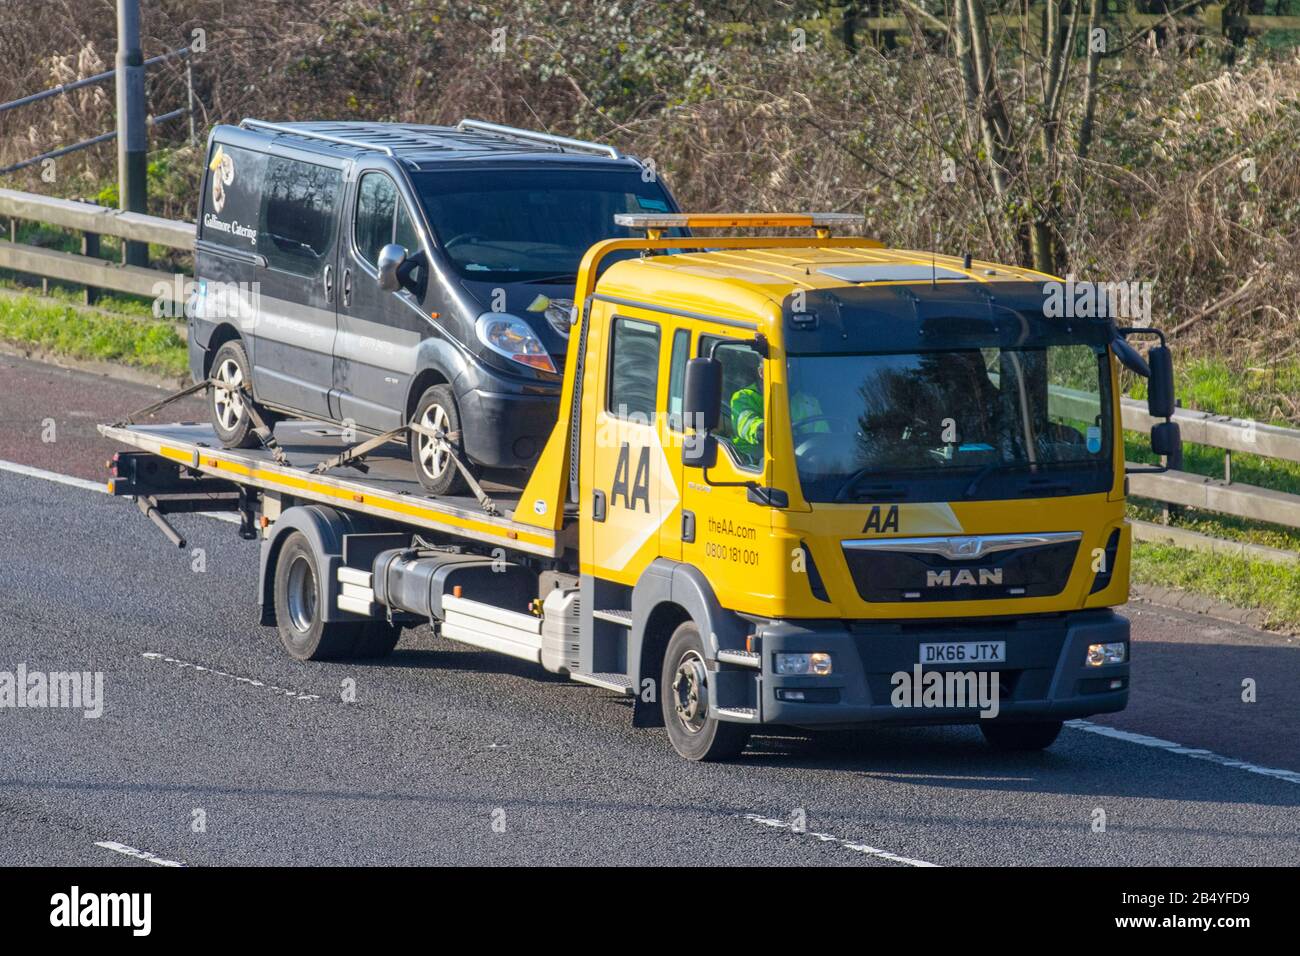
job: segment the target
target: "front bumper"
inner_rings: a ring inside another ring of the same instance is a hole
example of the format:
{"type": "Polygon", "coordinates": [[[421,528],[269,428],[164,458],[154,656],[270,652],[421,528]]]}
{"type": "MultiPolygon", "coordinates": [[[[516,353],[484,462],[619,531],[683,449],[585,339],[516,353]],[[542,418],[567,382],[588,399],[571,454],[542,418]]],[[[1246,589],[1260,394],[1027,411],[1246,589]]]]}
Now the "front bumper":
{"type": "Polygon", "coordinates": [[[1006,662],[990,664],[927,664],[922,671],[998,672],[997,717],[1014,720],[1067,719],[1123,710],[1129,694],[1129,662],[1098,667],[1085,665],[1088,644],[1130,641],[1129,621],[1108,608],[1017,619],[910,622],[772,622],[756,629],[761,645],[761,671],[742,671],[723,665],[717,681],[723,707],[746,708],[759,723],[804,726],[853,725],[871,723],[916,724],[972,723],[981,719],[981,707],[918,706],[911,695],[899,707],[895,705],[896,674],[904,673],[914,680],[922,643],[1006,641],[1006,662]],[[834,673],[825,677],[780,675],[775,672],[776,653],[810,653],[819,651],[831,653],[834,673]],[[790,691],[803,691],[804,700],[790,700],[790,691]]]}

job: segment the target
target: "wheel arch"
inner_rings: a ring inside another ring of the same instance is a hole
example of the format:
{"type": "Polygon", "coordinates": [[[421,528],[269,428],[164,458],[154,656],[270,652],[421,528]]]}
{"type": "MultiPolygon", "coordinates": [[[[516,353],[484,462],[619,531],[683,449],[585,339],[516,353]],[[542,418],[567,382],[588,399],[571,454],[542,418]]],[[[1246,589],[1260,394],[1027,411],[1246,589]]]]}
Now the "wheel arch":
{"type": "Polygon", "coordinates": [[[632,591],[633,625],[630,632],[627,653],[627,669],[637,694],[634,700],[634,725],[639,726],[658,726],[663,723],[658,698],[661,688],[657,688],[664,654],[672,634],[680,624],[690,620],[698,627],[708,660],[715,660],[719,648],[743,648],[750,625],[743,617],[722,607],[704,575],[696,567],[660,557],[648,566],[632,591]],[[643,701],[640,689],[646,676],[656,680],[655,701],[643,701]]]}
{"type": "Polygon", "coordinates": [[[248,348],[240,333],[232,324],[224,322],[214,327],[209,337],[203,356],[203,373],[205,378],[210,376],[213,361],[218,350],[226,343],[232,341],[238,341],[243,345],[251,367],[252,358],[248,354],[248,348]]]}
{"type": "Polygon", "coordinates": [[[259,563],[258,598],[261,625],[276,626],[274,584],[279,558],[285,542],[294,531],[301,532],[307,539],[317,560],[323,587],[323,602],[322,619],[327,622],[347,619],[337,605],[339,589],[338,569],[342,562],[344,535],[371,531],[374,523],[361,516],[320,505],[301,505],[287,508],[273,525],[270,535],[262,541],[259,563]]]}

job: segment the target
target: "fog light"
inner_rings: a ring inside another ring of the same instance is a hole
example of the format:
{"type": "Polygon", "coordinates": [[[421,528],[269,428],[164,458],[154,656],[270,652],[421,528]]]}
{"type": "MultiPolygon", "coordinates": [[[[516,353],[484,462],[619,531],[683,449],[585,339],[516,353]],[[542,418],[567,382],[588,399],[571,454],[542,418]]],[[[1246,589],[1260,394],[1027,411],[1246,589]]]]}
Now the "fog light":
{"type": "Polygon", "coordinates": [[[1127,642],[1108,643],[1092,644],[1088,646],[1086,660],[1087,666],[1098,667],[1113,664],[1125,663],[1127,656],[1127,642]]]}
{"type": "Polygon", "coordinates": [[[779,653],[775,654],[776,672],[782,675],[803,675],[826,676],[832,674],[832,659],[830,653],[820,652],[812,653],[779,653]]]}

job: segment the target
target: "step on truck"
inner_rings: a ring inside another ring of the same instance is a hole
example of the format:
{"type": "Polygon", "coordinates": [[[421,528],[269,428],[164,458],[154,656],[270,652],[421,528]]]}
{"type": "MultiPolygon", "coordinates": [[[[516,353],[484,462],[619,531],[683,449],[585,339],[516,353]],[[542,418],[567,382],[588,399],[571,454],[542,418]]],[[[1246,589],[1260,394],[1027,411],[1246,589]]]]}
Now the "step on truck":
{"type": "Polygon", "coordinates": [[[260,540],[259,621],[277,628],[285,650],[297,660],[379,657],[393,650],[403,627],[427,623],[442,637],[513,656],[629,699],[635,726],[664,726],[675,750],[692,761],[731,758],[766,724],[811,729],[875,724],[977,724],[995,748],[1045,748],[1067,719],[1123,709],[1129,693],[1129,622],[1113,610],[1127,600],[1130,544],[1119,398],[1122,368],[1147,378],[1154,454],[1177,454],[1171,360],[1157,329],[1123,327],[1110,315],[1062,317],[1044,305],[1061,292],[1054,277],[999,264],[897,250],[830,231],[856,218],[830,214],[738,215],[620,214],[638,237],[599,241],[585,253],[577,281],[557,420],[533,470],[513,487],[472,480],[464,494],[433,496],[414,478],[403,442],[421,434],[455,457],[451,442],[417,422],[359,443],[340,426],[290,421],[258,429],[261,447],[225,449],[208,424],[101,425],[102,434],[131,448],[114,456],[110,484],[183,547],[168,513],[232,510],[245,538],[260,540]],[[814,235],[752,236],[763,228],[814,230],[814,235]],[[1160,339],[1142,353],[1130,338],[1160,339]],[[739,226],[748,236],[711,233],[739,226]]]}

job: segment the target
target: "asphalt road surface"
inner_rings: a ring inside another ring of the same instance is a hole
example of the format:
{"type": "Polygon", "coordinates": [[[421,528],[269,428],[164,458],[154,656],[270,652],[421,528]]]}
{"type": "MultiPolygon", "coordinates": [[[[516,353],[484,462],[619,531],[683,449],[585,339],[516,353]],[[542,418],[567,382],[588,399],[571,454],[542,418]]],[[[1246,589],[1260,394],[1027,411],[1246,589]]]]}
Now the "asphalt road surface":
{"type": "MultiPolygon", "coordinates": [[[[393,657],[380,662],[298,664],[281,652],[275,633],[254,621],[257,544],[238,540],[233,524],[202,516],[177,516],[188,549],[173,549],[130,504],[85,487],[0,469],[0,670],[103,672],[103,716],[88,719],[78,710],[0,708],[0,858],[11,864],[198,865],[249,864],[811,864],[815,865],[1120,864],[1297,865],[1300,853],[1300,649],[1293,640],[1146,605],[1130,608],[1135,633],[1133,703],[1125,713],[1069,727],[1047,753],[1009,756],[990,751],[975,728],[877,729],[831,735],[765,730],[735,764],[691,765],[674,755],[662,730],[634,730],[626,703],[595,688],[569,683],[526,663],[433,638],[427,628],[408,630],[393,657]],[[1255,681],[1256,703],[1241,701],[1244,679],[1255,681]]],[[[110,449],[83,423],[113,419],[158,397],[147,390],[12,360],[0,360],[0,459],[99,481],[110,449]],[[55,419],[57,441],[41,444],[41,422],[55,419]]]]}

